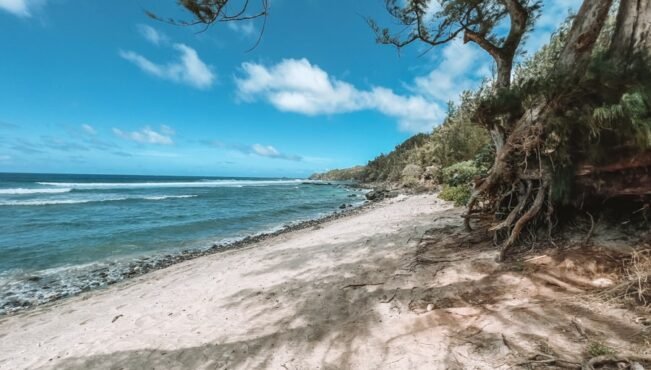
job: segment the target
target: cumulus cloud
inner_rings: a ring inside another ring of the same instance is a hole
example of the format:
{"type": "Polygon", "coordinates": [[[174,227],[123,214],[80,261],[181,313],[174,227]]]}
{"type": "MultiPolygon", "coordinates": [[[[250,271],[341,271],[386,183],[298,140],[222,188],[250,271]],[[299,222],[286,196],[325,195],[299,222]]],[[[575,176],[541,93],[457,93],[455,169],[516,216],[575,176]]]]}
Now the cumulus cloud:
{"type": "Polygon", "coordinates": [[[20,17],[31,17],[33,10],[37,7],[42,6],[45,2],[45,0],[0,0],[0,9],[4,10],[13,14],[20,17]]]}
{"type": "Polygon", "coordinates": [[[175,133],[173,129],[163,124],[158,132],[148,126],[138,131],[133,131],[129,132],[121,130],[117,128],[113,128],[113,133],[117,136],[123,139],[133,141],[140,143],[166,145],[170,145],[174,143],[172,137],[175,133]]]}
{"type": "Polygon", "coordinates": [[[140,33],[146,40],[155,45],[160,45],[168,41],[168,37],[163,33],[148,25],[140,24],[142,25],[138,25],[138,29],[140,33]]]}
{"type": "Polygon", "coordinates": [[[260,156],[272,158],[283,159],[296,161],[300,161],[303,159],[299,156],[295,155],[290,155],[282,153],[274,147],[270,145],[265,146],[260,144],[255,144],[250,147],[252,153],[260,156]]]}
{"type": "Polygon", "coordinates": [[[97,133],[96,129],[92,126],[88,124],[82,124],[81,127],[84,133],[88,135],[96,135],[97,133]]]}
{"type": "Polygon", "coordinates": [[[387,88],[376,87],[366,90],[360,90],[351,84],[331,77],[319,67],[310,63],[307,59],[286,59],[271,67],[253,63],[243,63],[242,68],[244,76],[236,79],[239,97],[248,102],[260,97],[280,110],[310,115],[344,113],[365,110],[375,110],[397,119],[402,130],[412,132],[428,131],[443,118],[444,112],[439,106],[428,101],[423,96],[401,96],[387,88]]]}
{"type": "Polygon", "coordinates": [[[184,44],[174,44],[173,48],[180,53],[178,60],[165,64],[158,64],[151,61],[145,57],[133,51],[120,51],[120,56],[126,60],[134,64],[147,73],[156,77],[191,86],[200,89],[205,89],[211,87],[216,78],[211,66],[208,65],[201,60],[196,50],[184,44]]]}

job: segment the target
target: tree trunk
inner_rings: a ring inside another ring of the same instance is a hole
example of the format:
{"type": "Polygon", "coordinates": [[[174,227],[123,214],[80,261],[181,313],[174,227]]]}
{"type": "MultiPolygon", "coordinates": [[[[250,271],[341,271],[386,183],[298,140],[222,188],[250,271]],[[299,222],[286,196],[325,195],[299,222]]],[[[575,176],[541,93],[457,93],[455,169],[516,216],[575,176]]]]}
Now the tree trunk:
{"type": "Polygon", "coordinates": [[[647,55],[651,50],[651,0],[621,0],[619,10],[617,16],[616,26],[611,45],[610,52],[611,57],[622,61],[627,64],[631,63],[637,56],[647,57],[647,55]]]}
{"type": "MultiPolygon", "coordinates": [[[[557,71],[561,73],[574,72],[584,72],[587,65],[590,59],[594,45],[608,16],[609,9],[611,8],[612,0],[584,0],[575,18],[566,44],[557,63],[557,71]]],[[[628,0],[622,0],[623,3],[628,0]]]]}
{"type": "Polygon", "coordinates": [[[497,75],[495,88],[499,89],[509,89],[511,82],[511,77],[513,65],[513,56],[501,56],[495,59],[497,66],[497,75]]]}
{"type": "MultiPolygon", "coordinates": [[[[518,183],[534,184],[535,198],[528,192],[521,201],[522,205],[506,221],[499,224],[499,229],[508,232],[498,260],[503,259],[517,240],[524,227],[542,213],[543,208],[547,207],[547,222],[551,223],[550,215],[554,208],[550,196],[553,185],[552,181],[551,170],[543,165],[541,159],[541,150],[544,128],[560,103],[554,99],[549,100],[541,99],[538,103],[529,108],[522,117],[510,125],[497,150],[494,164],[487,178],[473,191],[468,204],[468,211],[465,217],[465,227],[470,230],[470,221],[475,207],[481,197],[491,203],[489,209],[498,210],[503,194],[497,194],[503,189],[515,188],[518,183]],[[527,169],[527,162],[540,164],[535,168],[527,169]]],[[[594,46],[606,20],[613,0],[584,0],[570,31],[567,42],[556,64],[556,71],[561,76],[570,78],[566,83],[568,88],[572,87],[572,80],[581,78],[590,60],[594,46]]],[[[498,60],[498,78],[503,75],[498,60]]],[[[494,142],[497,135],[493,135],[494,142]]]]}

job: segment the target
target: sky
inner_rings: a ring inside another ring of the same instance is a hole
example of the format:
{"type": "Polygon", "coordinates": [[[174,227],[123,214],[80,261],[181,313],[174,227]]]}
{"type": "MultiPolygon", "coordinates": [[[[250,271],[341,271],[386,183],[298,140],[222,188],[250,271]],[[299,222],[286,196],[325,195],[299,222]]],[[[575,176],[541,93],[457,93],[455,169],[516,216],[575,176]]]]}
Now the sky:
{"type": "MultiPolygon", "coordinates": [[[[395,24],[386,11],[383,0],[272,0],[262,39],[254,49],[263,23],[259,20],[214,25],[210,28],[177,26],[147,18],[146,9],[166,18],[191,19],[175,0],[0,0],[0,155],[0,172],[282,177],[306,177],[314,172],[363,164],[381,153],[386,153],[415,133],[428,132],[443,121],[448,101],[455,101],[463,90],[475,88],[494,73],[490,58],[477,46],[457,40],[431,50],[416,44],[397,52],[393,47],[375,44],[375,36],[364,19],[369,16],[382,25],[395,24]]],[[[523,48],[530,54],[545,43],[555,28],[580,4],[580,0],[545,0],[542,15],[523,48]]]]}

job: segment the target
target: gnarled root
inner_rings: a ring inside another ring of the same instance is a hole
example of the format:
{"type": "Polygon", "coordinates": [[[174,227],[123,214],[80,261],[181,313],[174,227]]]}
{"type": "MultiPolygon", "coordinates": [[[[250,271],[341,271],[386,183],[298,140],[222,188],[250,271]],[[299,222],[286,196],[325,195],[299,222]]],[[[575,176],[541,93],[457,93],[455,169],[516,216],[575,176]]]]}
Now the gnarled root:
{"type": "Polygon", "coordinates": [[[549,185],[548,185],[547,181],[543,181],[531,206],[515,224],[498,257],[498,261],[503,261],[512,247],[518,239],[520,234],[525,226],[539,214],[543,206],[549,185]]]}
{"type": "Polygon", "coordinates": [[[608,355],[605,356],[601,356],[595,357],[589,360],[584,362],[581,367],[582,370],[596,370],[601,367],[605,365],[612,365],[616,367],[620,364],[626,364],[628,369],[634,370],[645,369],[640,363],[647,363],[651,362],[651,357],[641,357],[637,356],[627,357],[623,357],[608,355]]]}

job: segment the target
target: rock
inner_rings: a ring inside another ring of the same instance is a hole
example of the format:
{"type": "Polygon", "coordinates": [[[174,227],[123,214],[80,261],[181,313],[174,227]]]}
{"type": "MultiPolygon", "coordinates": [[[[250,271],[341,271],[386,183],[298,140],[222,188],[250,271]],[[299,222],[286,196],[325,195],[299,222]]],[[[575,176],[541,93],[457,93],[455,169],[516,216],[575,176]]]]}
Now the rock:
{"type": "Polygon", "coordinates": [[[386,193],[385,197],[390,198],[398,197],[398,196],[402,194],[400,191],[397,191],[393,190],[395,191],[390,191],[386,193]]]}
{"type": "Polygon", "coordinates": [[[343,209],[347,208],[347,205],[345,204],[343,204],[339,206],[339,209],[343,209]]]}
{"type": "Polygon", "coordinates": [[[636,362],[632,362],[630,366],[630,370],[644,370],[644,368],[640,363],[636,362]]]}
{"type": "Polygon", "coordinates": [[[388,191],[384,189],[379,189],[371,191],[370,192],[366,194],[366,199],[373,201],[379,201],[383,199],[389,195],[389,191],[388,191]]]}
{"type": "Polygon", "coordinates": [[[605,278],[597,278],[591,282],[594,287],[603,288],[609,287],[613,285],[614,285],[614,283],[611,279],[605,278]]]}
{"type": "Polygon", "coordinates": [[[434,305],[430,303],[431,304],[428,304],[426,309],[427,309],[428,312],[433,310],[434,309],[434,305]]]}

